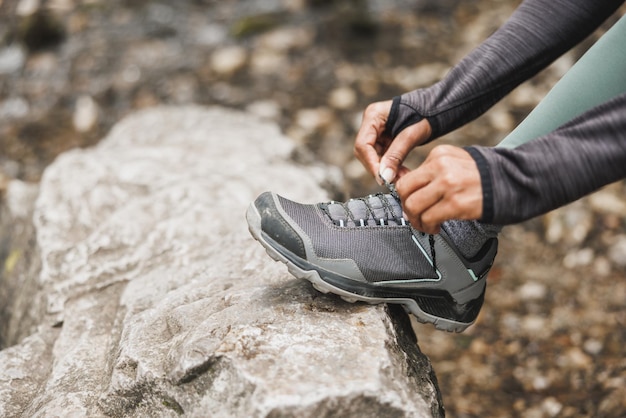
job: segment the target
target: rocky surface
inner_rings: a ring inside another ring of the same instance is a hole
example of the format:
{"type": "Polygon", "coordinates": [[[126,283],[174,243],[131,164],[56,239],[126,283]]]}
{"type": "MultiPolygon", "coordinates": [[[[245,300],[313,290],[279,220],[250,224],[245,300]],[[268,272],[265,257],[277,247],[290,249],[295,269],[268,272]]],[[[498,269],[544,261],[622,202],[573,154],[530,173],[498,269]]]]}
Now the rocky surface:
{"type": "MultiPolygon", "coordinates": [[[[363,108],[372,101],[386,99],[413,88],[429,85],[506,19],[518,1],[492,0],[386,0],[292,0],[248,1],[179,0],[172,2],[149,0],[1,0],[0,11],[0,190],[5,188],[7,178],[38,182],[43,169],[63,150],[95,143],[119,120],[133,110],[163,104],[220,104],[250,111],[278,123],[295,145],[293,158],[300,162],[319,160],[341,169],[347,181],[329,192],[337,199],[363,195],[378,189],[352,155],[352,142],[363,108]]],[[[586,199],[548,215],[505,230],[487,294],[487,302],[477,325],[460,335],[438,333],[425,326],[415,324],[421,347],[433,361],[449,417],[614,417],[624,415],[623,388],[626,384],[624,294],[626,267],[626,187],[622,181],[586,199]]],[[[455,144],[495,144],[526,114],[602,30],[529,82],[524,84],[482,118],[440,140],[455,144]]],[[[417,149],[408,165],[416,166],[430,148],[417,149]]],[[[14,257],[3,247],[0,252],[12,267],[14,257]]]]}
{"type": "MultiPolygon", "coordinates": [[[[443,412],[430,364],[418,348],[411,324],[403,310],[349,304],[314,291],[308,282],[291,278],[282,264],[272,262],[249,234],[242,216],[249,202],[272,180],[276,187],[300,200],[328,198],[317,183],[332,180],[324,166],[298,167],[288,161],[294,146],[271,123],[261,123],[250,115],[221,109],[183,107],[151,109],[125,119],[96,148],[66,152],[45,171],[33,209],[33,190],[21,190],[22,184],[10,185],[10,214],[19,221],[32,209],[40,272],[34,275],[6,274],[2,284],[4,288],[34,287],[34,292],[13,291],[13,299],[3,301],[23,322],[12,321],[6,335],[11,346],[0,352],[0,416],[7,417],[89,416],[138,417],[152,416],[227,417],[317,417],[321,416],[408,417],[441,416],[443,412]],[[20,315],[20,307],[38,315],[20,315]]],[[[18,254],[11,273],[27,268],[34,256],[27,260],[18,254]]]]}

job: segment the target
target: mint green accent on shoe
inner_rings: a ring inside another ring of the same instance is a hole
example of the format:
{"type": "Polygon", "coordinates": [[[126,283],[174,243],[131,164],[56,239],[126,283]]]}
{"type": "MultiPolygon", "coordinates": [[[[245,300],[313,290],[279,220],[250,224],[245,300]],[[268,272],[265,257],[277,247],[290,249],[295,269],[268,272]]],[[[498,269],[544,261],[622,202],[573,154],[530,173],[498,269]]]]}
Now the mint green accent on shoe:
{"type": "MultiPolygon", "coordinates": [[[[418,239],[414,236],[411,237],[413,241],[418,247],[424,256],[431,266],[435,267],[432,258],[430,256],[425,249],[421,244],[418,239]]],[[[436,280],[432,279],[428,280],[426,279],[419,279],[415,281],[437,281],[441,280],[442,276],[440,270],[436,268],[435,268],[436,276],[437,274],[437,278],[436,280]]]]}
{"type": "Polygon", "coordinates": [[[527,117],[508,135],[499,143],[496,147],[514,148],[550,132],[588,110],[621,94],[626,92],[626,16],[623,17],[590,48],[561,79],[527,117]]]}
{"type": "Polygon", "coordinates": [[[467,268],[468,272],[474,281],[475,282],[479,280],[479,279],[476,275],[472,269],[468,269],[467,268]]]}

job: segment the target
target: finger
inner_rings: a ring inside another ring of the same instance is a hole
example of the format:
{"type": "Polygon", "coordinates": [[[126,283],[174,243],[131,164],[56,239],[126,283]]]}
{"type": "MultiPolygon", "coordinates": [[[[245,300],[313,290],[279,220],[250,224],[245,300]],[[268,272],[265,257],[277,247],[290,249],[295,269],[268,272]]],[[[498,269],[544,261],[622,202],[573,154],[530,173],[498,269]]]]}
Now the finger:
{"type": "Polygon", "coordinates": [[[374,160],[377,164],[382,154],[382,149],[383,145],[379,140],[385,127],[379,125],[383,122],[375,118],[364,117],[363,121],[356,136],[354,147],[355,156],[362,162],[368,162],[374,160]]]}
{"type": "Polygon", "coordinates": [[[402,201],[402,206],[405,213],[408,217],[411,224],[418,229],[422,230],[431,224],[430,222],[426,222],[422,215],[425,213],[432,207],[437,205],[443,198],[443,192],[438,188],[433,185],[433,183],[429,183],[428,185],[412,193],[402,201]]]}
{"type": "Polygon", "coordinates": [[[423,120],[402,130],[394,139],[385,153],[380,160],[380,175],[385,178],[388,182],[393,182],[397,177],[403,162],[411,150],[423,142],[429,137],[431,132],[430,125],[426,119],[423,120]]]}
{"type": "Polygon", "coordinates": [[[398,169],[398,173],[396,175],[396,182],[398,182],[400,178],[401,178],[412,171],[407,167],[403,165],[398,169]]]}
{"type": "Polygon", "coordinates": [[[409,127],[403,131],[393,140],[380,160],[379,174],[387,181],[391,183],[396,180],[397,174],[405,158],[414,147],[414,140],[411,136],[413,130],[409,127]]]}
{"type": "Polygon", "coordinates": [[[433,223],[424,221],[421,216],[417,216],[419,217],[413,219],[409,218],[408,220],[411,226],[419,231],[430,234],[436,234],[440,232],[440,228],[441,224],[439,223],[433,223]]]}
{"type": "Polygon", "coordinates": [[[369,171],[376,177],[378,170],[381,156],[386,148],[386,143],[390,142],[390,138],[385,138],[385,130],[387,120],[391,106],[391,101],[372,103],[365,109],[360,127],[355,140],[354,153],[357,158],[365,167],[369,171]]]}
{"type": "Polygon", "coordinates": [[[370,173],[376,177],[379,170],[380,160],[382,153],[381,146],[376,142],[378,138],[378,133],[372,129],[367,129],[367,132],[362,132],[366,129],[361,129],[358,134],[355,142],[354,153],[355,156],[370,173]]]}
{"type": "Polygon", "coordinates": [[[419,227],[415,226],[413,227],[416,229],[427,234],[435,235],[439,233],[440,233],[441,228],[441,224],[433,224],[421,223],[419,227]]]}
{"type": "Polygon", "coordinates": [[[401,198],[406,199],[413,193],[424,187],[436,178],[436,174],[427,165],[423,164],[415,170],[410,170],[403,166],[398,171],[404,175],[398,176],[396,183],[396,189],[401,198]]]}
{"type": "Polygon", "coordinates": [[[450,206],[447,205],[444,197],[421,213],[419,222],[420,226],[419,230],[431,234],[435,234],[440,232],[440,228],[442,223],[449,219],[456,218],[454,211],[450,206]]]}

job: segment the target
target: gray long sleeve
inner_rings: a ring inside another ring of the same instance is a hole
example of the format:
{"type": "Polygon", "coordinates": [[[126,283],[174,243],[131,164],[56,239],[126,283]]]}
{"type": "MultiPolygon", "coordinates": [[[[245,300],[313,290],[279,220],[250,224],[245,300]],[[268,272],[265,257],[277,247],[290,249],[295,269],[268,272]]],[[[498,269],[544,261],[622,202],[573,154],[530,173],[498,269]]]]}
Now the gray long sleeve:
{"type": "Polygon", "coordinates": [[[478,117],[518,85],[533,76],[590,34],[622,4],[625,0],[526,0],[516,10],[505,24],[453,68],[444,79],[428,88],[416,90],[394,98],[391,112],[387,124],[387,129],[393,137],[405,128],[425,118],[429,119],[432,129],[431,140],[447,133],[478,117]]]}
{"type": "Polygon", "coordinates": [[[481,221],[503,225],[520,222],[564,205],[611,183],[626,177],[626,92],[584,113],[550,133],[512,149],[503,148],[473,147],[466,148],[476,161],[480,171],[483,190],[483,216],[481,221]]]}

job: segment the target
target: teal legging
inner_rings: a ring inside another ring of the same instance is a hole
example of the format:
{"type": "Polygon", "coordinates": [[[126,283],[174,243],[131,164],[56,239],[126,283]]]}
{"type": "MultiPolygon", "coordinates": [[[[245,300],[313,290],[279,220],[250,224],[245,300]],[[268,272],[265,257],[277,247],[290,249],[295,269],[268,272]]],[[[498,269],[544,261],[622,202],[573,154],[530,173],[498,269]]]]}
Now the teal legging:
{"type": "Polygon", "coordinates": [[[626,92],[626,16],[624,16],[589,49],[549,92],[545,97],[519,125],[497,145],[497,147],[514,148],[531,140],[549,133],[573,118],[598,105],[626,92]]]}

